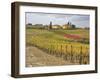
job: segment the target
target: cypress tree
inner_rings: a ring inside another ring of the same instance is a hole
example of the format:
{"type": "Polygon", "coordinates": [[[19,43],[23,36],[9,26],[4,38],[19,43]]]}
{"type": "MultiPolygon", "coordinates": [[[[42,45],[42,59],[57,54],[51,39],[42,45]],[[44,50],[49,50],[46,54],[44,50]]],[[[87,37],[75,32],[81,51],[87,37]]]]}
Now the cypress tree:
{"type": "Polygon", "coordinates": [[[50,22],[49,29],[52,29],[52,22],[50,22]]]}

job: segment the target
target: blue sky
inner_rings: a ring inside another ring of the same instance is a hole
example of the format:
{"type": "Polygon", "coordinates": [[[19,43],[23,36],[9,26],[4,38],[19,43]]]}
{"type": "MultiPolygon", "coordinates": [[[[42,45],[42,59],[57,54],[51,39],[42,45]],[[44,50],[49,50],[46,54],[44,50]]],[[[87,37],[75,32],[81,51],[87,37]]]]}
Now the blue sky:
{"type": "Polygon", "coordinates": [[[56,24],[60,25],[67,24],[67,22],[70,22],[78,27],[91,27],[89,26],[90,22],[90,16],[88,15],[72,14],[55,14],[41,13],[28,13],[27,11],[26,16],[26,24],[31,23],[34,25],[35,24],[39,24],[48,25],[50,22],[51,20],[54,26],[56,24]]]}

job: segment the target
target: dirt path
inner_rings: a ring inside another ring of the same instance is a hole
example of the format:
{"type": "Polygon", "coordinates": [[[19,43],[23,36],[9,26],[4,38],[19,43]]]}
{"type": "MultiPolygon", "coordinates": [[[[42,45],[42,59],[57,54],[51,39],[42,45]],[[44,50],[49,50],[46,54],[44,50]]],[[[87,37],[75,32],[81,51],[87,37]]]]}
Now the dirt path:
{"type": "Polygon", "coordinates": [[[26,49],[26,67],[40,66],[53,66],[57,65],[55,66],[64,65],[68,65],[72,63],[66,61],[61,58],[56,57],[52,55],[50,55],[37,48],[32,46],[28,46],[26,49]]]}

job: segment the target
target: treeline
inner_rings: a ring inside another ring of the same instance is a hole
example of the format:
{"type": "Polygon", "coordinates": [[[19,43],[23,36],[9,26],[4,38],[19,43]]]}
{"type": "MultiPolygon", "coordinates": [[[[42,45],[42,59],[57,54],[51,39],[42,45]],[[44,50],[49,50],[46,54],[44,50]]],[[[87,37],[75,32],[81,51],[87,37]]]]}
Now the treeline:
{"type": "Polygon", "coordinates": [[[55,29],[90,29],[87,27],[82,28],[76,27],[76,25],[75,25],[70,22],[66,23],[68,24],[61,25],[55,24],[54,26],[52,22],[50,22],[49,25],[38,24],[34,24],[34,25],[31,23],[26,24],[26,28],[30,28],[39,29],[46,29],[50,30],[55,29]]]}

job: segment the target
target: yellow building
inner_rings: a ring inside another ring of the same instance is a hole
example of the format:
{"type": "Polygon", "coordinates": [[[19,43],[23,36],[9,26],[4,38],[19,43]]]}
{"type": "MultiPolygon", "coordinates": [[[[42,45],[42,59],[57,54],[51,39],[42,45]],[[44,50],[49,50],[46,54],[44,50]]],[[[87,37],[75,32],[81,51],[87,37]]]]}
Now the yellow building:
{"type": "Polygon", "coordinates": [[[62,25],[62,29],[71,29],[73,27],[67,24],[63,24],[65,25],[62,25]]]}
{"type": "Polygon", "coordinates": [[[53,24],[52,29],[60,29],[62,27],[59,25],[54,25],[53,24]]]}

